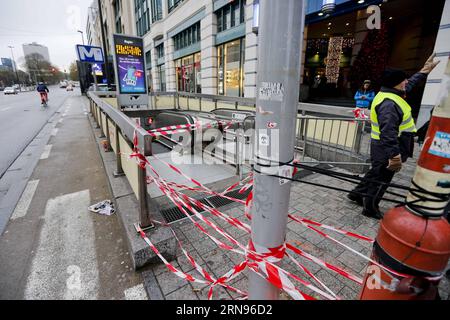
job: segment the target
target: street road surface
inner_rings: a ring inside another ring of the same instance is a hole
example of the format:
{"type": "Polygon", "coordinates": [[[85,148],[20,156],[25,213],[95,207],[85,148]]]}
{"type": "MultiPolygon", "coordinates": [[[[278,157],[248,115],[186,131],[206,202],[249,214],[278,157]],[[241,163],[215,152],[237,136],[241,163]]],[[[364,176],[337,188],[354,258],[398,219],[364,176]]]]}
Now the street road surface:
{"type": "Polygon", "coordinates": [[[79,89],[69,93],[65,89],[61,89],[56,86],[49,87],[49,106],[46,110],[40,106],[40,98],[38,92],[22,92],[17,95],[5,95],[0,91],[0,179],[6,171],[25,148],[40,131],[47,122],[49,118],[53,115],[67,98],[74,95],[79,95],[79,89]]]}

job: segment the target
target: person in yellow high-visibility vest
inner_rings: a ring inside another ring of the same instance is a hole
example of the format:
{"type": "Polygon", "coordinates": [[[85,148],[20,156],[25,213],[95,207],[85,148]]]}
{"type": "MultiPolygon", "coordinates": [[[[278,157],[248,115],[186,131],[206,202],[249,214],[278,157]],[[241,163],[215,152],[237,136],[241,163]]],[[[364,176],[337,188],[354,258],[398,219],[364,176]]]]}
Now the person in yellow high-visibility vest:
{"type": "MultiPolygon", "coordinates": [[[[417,85],[425,80],[430,72],[435,68],[439,61],[434,61],[434,53],[427,61],[421,71],[408,79],[406,74],[403,70],[389,68],[384,71],[381,90],[375,97],[371,109],[371,167],[365,178],[385,183],[390,183],[396,172],[400,171],[404,162],[413,155],[414,137],[417,131],[411,107],[406,100],[407,94],[417,85]]],[[[362,181],[347,197],[363,206],[363,215],[378,219],[382,219],[382,214],[379,209],[379,204],[387,188],[377,183],[362,181]]]]}

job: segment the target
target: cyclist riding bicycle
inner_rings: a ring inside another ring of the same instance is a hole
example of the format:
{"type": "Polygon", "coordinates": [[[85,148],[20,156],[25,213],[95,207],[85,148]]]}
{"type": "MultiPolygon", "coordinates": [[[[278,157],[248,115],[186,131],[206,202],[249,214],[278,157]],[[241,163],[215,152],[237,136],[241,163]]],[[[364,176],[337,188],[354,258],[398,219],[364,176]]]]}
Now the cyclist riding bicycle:
{"type": "Polygon", "coordinates": [[[47,86],[42,82],[39,82],[37,88],[37,90],[40,94],[41,100],[41,104],[45,106],[48,100],[48,94],[49,90],[47,86]]]}

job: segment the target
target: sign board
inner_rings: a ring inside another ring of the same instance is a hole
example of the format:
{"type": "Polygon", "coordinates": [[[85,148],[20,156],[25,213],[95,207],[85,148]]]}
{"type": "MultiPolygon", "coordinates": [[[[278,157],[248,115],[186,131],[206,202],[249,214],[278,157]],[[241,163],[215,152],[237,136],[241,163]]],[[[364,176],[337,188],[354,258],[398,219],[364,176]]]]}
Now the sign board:
{"type": "Polygon", "coordinates": [[[104,62],[104,57],[102,48],[98,47],[81,45],[77,45],[76,48],[77,53],[79,61],[81,62],[92,63],[99,63],[103,64],[104,62]]]}
{"type": "Polygon", "coordinates": [[[140,105],[148,105],[149,100],[146,75],[145,70],[145,58],[143,44],[143,38],[118,34],[114,34],[114,55],[118,95],[119,102],[121,106],[140,105]]]}
{"type": "Polygon", "coordinates": [[[103,76],[103,70],[101,65],[96,63],[95,63],[93,64],[92,65],[92,73],[96,75],[97,76],[103,76]]]}

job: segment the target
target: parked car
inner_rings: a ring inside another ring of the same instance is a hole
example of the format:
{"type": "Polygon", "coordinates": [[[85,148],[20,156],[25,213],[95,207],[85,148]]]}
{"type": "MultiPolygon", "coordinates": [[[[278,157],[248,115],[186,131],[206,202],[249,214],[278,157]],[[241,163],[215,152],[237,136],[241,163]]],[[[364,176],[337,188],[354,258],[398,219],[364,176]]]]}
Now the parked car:
{"type": "MultiPolygon", "coordinates": [[[[116,91],[116,85],[111,83],[109,87],[107,84],[99,84],[97,85],[98,91],[107,92],[112,91],[116,91]]],[[[93,84],[92,83],[88,90],[89,91],[95,91],[95,85],[93,84]]]]}
{"type": "Polygon", "coordinates": [[[15,95],[19,93],[19,90],[17,88],[11,87],[6,87],[4,90],[4,94],[6,95],[13,94],[15,95]]]}

